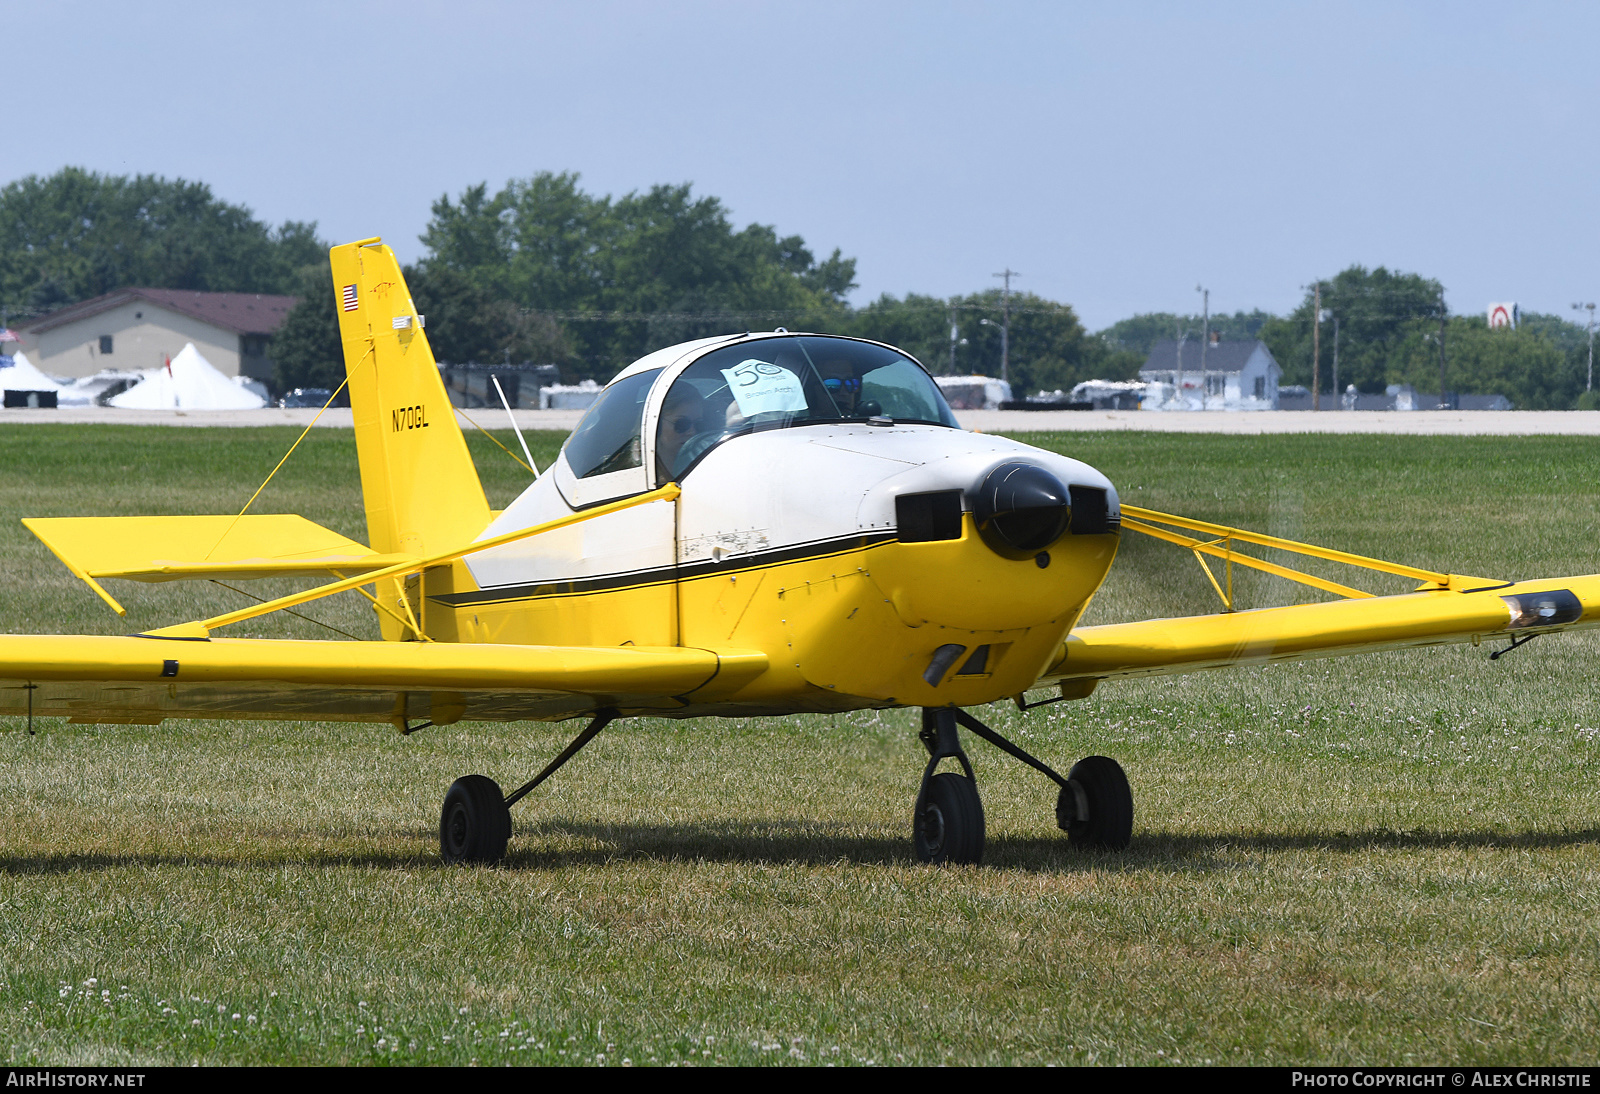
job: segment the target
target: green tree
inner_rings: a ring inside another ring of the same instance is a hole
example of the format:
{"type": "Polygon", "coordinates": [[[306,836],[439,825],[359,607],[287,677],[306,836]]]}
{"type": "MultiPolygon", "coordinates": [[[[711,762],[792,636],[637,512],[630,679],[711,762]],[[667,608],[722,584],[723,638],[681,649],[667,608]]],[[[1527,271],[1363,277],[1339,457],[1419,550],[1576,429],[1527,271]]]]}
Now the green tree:
{"type": "MultiPolygon", "coordinates": [[[[848,332],[893,344],[915,355],[935,373],[950,373],[950,332],[952,321],[958,330],[954,371],[995,376],[1001,375],[1003,310],[1001,290],[991,289],[946,300],[911,293],[902,300],[886,294],[851,316],[848,332]]],[[[1038,391],[1068,390],[1082,380],[1100,378],[1121,379],[1134,374],[1144,359],[1088,335],[1071,307],[1030,293],[1015,293],[1010,303],[1009,376],[1018,397],[1038,391]]]]}
{"type": "Polygon", "coordinates": [[[1259,309],[1248,312],[1239,311],[1230,315],[1221,313],[1210,316],[1208,326],[1201,315],[1178,315],[1174,313],[1143,313],[1117,322],[1099,332],[1097,336],[1109,349],[1122,350],[1136,354],[1142,365],[1156,342],[1177,339],[1181,331],[1197,341],[1204,329],[1217,333],[1223,341],[1254,340],[1273,316],[1259,309]]]}
{"type": "Polygon", "coordinates": [[[819,263],[799,236],[779,237],[773,228],[755,223],[737,231],[715,197],[695,197],[689,185],[656,187],[614,199],[584,193],[575,174],[544,172],[525,180],[514,180],[491,197],[485,183],[466,189],[454,202],[446,195],[434,203],[432,220],[422,238],[430,251],[421,265],[428,274],[450,269],[486,299],[504,301],[556,323],[564,334],[568,366],[578,374],[603,379],[642,353],[688,338],[777,326],[822,329],[841,323],[849,312],[844,297],[854,285],[855,262],[837,251],[819,263]]]}
{"type": "Polygon", "coordinates": [[[305,264],[325,259],[326,245],[316,238],[315,224],[291,221],[274,229],[254,218],[248,208],[219,201],[205,184],[146,175],[130,177],[105,175],[67,167],[49,177],[31,175],[0,188],[0,304],[41,312],[127,286],[274,293],[292,293],[305,264]]]}
{"type": "MultiPolygon", "coordinates": [[[[952,308],[953,301],[912,293],[902,299],[886,294],[853,313],[840,333],[848,333],[893,345],[918,358],[935,374],[950,373],[950,329],[953,316],[963,338],[968,334],[968,317],[964,311],[952,308]]],[[[968,345],[957,346],[956,372],[974,372],[972,355],[968,345]]],[[[971,317],[971,324],[976,325],[977,317],[971,317]]]]}
{"type": "Polygon", "coordinates": [[[272,354],[275,368],[273,385],[280,393],[303,387],[323,387],[332,390],[341,383],[345,375],[342,344],[339,333],[336,294],[328,261],[306,266],[295,288],[299,299],[272,340],[272,354]]]}
{"type": "MultiPolygon", "coordinates": [[[[1584,376],[1577,363],[1545,332],[1525,325],[1516,330],[1488,328],[1485,316],[1454,317],[1448,321],[1445,334],[1446,382],[1451,392],[1505,395],[1517,409],[1569,409],[1583,389],[1584,376]]],[[[1430,329],[1420,329],[1403,343],[1402,363],[1393,382],[1409,383],[1420,392],[1436,395],[1439,389],[1438,326],[1434,323],[1430,329]]]]}
{"type": "MultiPolygon", "coordinates": [[[[1353,382],[1362,392],[1381,392],[1388,384],[1404,382],[1411,369],[1413,348],[1422,344],[1420,336],[1431,327],[1436,332],[1443,305],[1443,289],[1438,281],[1416,275],[1354,265],[1322,283],[1321,306],[1339,318],[1339,381],[1341,388],[1353,382]]],[[[1282,368],[1284,384],[1311,385],[1313,366],[1312,314],[1315,294],[1309,289],[1300,306],[1287,317],[1275,317],[1262,327],[1260,335],[1282,368]]],[[[1324,390],[1330,392],[1334,326],[1325,321],[1321,334],[1321,377],[1324,390]]]]}
{"type": "Polygon", "coordinates": [[[569,364],[573,349],[561,326],[543,314],[525,311],[508,299],[491,297],[479,291],[464,273],[443,265],[418,266],[405,269],[406,281],[419,312],[425,316],[427,339],[438,362],[569,364]]]}

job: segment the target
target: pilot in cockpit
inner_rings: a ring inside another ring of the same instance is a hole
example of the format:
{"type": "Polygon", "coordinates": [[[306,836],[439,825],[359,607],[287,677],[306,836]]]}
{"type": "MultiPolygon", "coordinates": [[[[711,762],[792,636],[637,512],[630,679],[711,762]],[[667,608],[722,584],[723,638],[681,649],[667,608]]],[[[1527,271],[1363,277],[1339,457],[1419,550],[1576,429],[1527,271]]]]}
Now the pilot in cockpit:
{"type": "Polygon", "coordinates": [[[856,374],[853,362],[845,356],[830,356],[817,362],[817,370],[825,389],[831,397],[841,416],[845,418],[857,417],[862,381],[856,374]]]}
{"type": "Polygon", "coordinates": [[[694,387],[686,383],[674,384],[668,393],[661,409],[656,447],[658,481],[664,482],[673,479],[693,457],[685,454],[684,447],[694,438],[707,432],[705,400],[694,387]]]}

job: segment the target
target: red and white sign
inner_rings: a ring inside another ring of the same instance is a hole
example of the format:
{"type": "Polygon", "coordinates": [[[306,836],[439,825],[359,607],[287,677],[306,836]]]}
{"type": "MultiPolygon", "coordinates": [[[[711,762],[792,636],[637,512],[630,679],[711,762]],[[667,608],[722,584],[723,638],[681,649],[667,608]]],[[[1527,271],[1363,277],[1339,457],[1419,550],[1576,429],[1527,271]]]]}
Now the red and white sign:
{"type": "Polygon", "coordinates": [[[1519,305],[1514,302],[1490,303],[1487,309],[1488,325],[1490,329],[1516,329],[1520,315],[1519,305]]]}

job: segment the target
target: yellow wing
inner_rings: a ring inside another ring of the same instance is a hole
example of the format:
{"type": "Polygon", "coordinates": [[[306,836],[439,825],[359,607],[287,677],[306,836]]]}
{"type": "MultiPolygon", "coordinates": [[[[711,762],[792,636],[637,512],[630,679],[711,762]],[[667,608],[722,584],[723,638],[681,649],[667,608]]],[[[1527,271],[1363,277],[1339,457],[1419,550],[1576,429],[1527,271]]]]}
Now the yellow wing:
{"type": "Polygon", "coordinates": [[[664,647],[569,647],[432,643],[166,639],[138,637],[0,635],[0,714],[64,717],[79,723],[156,724],[166,718],[249,718],[390,723],[405,731],[420,720],[446,725],[460,720],[554,720],[611,708],[623,713],[666,713],[735,692],[768,667],[765,654],[749,650],[664,647]]]}
{"type": "Polygon", "coordinates": [[[1075,628],[1055,661],[1041,676],[1039,684],[1061,683],[1066,694],[1086,695],[1100,678],[1171,674],[1232,665],[1329,657],[1378,650],[1502,638],[1512,639],[1600,623],[1600,574],[1516,583],[1434,572],[1125,505],[1123,528],[1170,542],[1193,551],[1226,609],[1217,614],[1075,628]],[[1344,597],[1332,602],[1242,611],[1231,610],[1231,579],[1225,587],[1205,561],[1207,557],[1284,577],[1344,597]],[[1262,546],[1422,581],[1418,591],[1382,597],[1241,553],[1243,544],[1262,546]]]}

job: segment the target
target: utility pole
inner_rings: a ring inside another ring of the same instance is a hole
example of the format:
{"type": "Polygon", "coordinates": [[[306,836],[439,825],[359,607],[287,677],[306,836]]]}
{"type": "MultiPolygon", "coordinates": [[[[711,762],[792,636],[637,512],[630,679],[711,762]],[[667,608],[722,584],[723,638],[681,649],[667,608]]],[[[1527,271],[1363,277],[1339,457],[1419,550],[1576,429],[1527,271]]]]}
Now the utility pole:
{"type": "Polygon", "coordinates": [[[1340,322],[1340,317],[1336,313],[1333,318],[1334,328],[1334,337],[1332,363],[1332,394],[1335,401],[1334,409],[1342,409],[1342,393],[1339,386],[1338,373],[1338,361],[1340,322]]]}
{"type": "Polygon", "coordinates": [[[1003,299],[1002,352],[1002,381],[1009,382],[1008,367],[1009,319],[1009,305],[1010,283],[1011,278],[1022,276],[1017,271],[1011,271],[1008,266],[1002,273],[996,273],[991,276],[1004,279],[1003,299]]]}
{"type": "Polygon", "coordinates": [[[1175,389],[1174,400],[1182,409],[1187,409],[1187,404],[1183,400],[1183,352],[1188,330],[1180,319],[1178,326],[1178,335],[1176,346],[1175,389]]]}
{"type": "Polygon", "coordinates": [[[956,318],[956,308],[952,305],[950,312],[950,339],[948,375],[956,375],[956,355],[958,335],[958,328],[956,318]]]}
{"type": "Polygon", "coordinates": [[[1206,364],[1207,351],[1209,343],[1209,290],[1197,284],[1196,291],[1201,292],[1203,297],[1202,336],[1200,351],[1200,362],[1202,397],[1202,407],[1204,407],[1204,399],[1207,381],[1206,364]]]}
{"type": "Polygon", "coordinates": [[[1593,391],[1594,338],[1596,302],[1589,303],[1573,303],[1572,308],[1579,311],[1586,309],[1589,314],[1587,323],[1588,343],[1588,372],[1586,384],[1586,391],[1593,391]]]}
{"type": "Polygon", "coordinates": [[[1448,409],[1448,402],[1446,378],[1446,328],[1447,312],[1442,292],[1439,301],[1439,340],[1440,391],[1439,410],[1448,409]]]}
{"type": "Polygon", "coordinates": [[[1320,325],[1321,319],[1320,282],[1316,282],[1314,286],[1313,333],[1313,360],[1312,411],[1320,411],[1320,325]]]}

